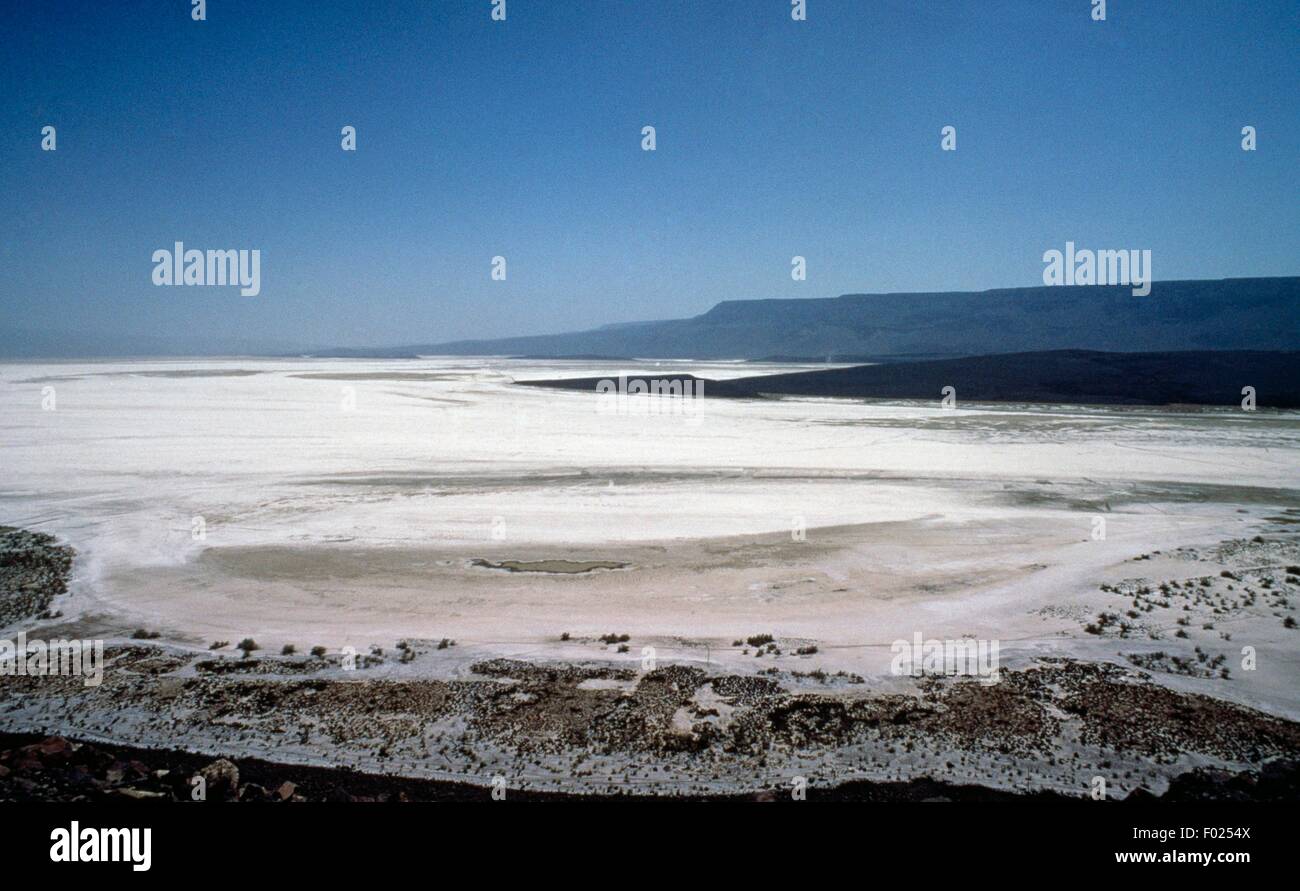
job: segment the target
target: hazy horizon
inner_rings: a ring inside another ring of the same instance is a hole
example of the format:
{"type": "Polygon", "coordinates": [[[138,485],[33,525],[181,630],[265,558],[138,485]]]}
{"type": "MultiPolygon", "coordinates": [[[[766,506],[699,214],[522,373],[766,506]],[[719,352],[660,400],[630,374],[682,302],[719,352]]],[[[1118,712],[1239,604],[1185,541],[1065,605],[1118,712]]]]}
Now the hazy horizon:
{"type": "MultiPolygon", "coordinates": [[[[445,346],[483,341],[507,341],[554,334],[578,334],[660,321],[676,321],[665,319],[602,321],[585,328],[561,332],[520,332],[493,337],[473,337],[433,342],[410,340],[377,343],[369,342],[313,343],[265,340],[254,337],[207,341],[194,338],[165,338],[100,332],[96,334],[59,329],[37,330],[11,326],[0,332],[0,362],[78,359],[94,360],[243,356],[270,358],[328,352],[332,350],[358,351],[445,346]]],[[[825,300],[864,296],[882,297],[940,293],[952,294],[981,293],[1020,289],[1014,287],[942,292],[850,292],[822,297],[790,298],[740,298],[720,300],[681,320],[700,318],[722,303],[775,301],[792,299],[825,300]]],[[[1299,275],[1285,276],[1250,276],[1203,280],[1160,279],[1154,282],[1155,286],[1183,281],[1248,281],[1258,279],[1300,279],[1299,275]]],[[[507,349],[497,353],[485,351],[482,355],[514,355],[520,351],[507,349]]],[[[433,351],[426,355],[471,355],[462,351],[440,353],[433,351]]],[[[1185,349],[1196,350],[1205,347],[1190,345],[1185,349]]]]}

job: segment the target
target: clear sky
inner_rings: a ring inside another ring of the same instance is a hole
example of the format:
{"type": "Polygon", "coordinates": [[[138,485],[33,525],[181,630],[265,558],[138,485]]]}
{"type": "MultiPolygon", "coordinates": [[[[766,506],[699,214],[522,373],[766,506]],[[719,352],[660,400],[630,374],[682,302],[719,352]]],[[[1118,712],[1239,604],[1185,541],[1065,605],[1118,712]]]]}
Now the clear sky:
{"type": "Polygon", "coordinates": [[[1300,3],[1290,0],[1108,0],[1106,22],[1092,21],[1090,0],[807,0],[807,22],[792,21],[789,0],[507,0],[507,21],[491,21],[491,0],[209,0],[206,22],[192,21],[189,0],[0,2],[0,325],[187,337],[246,337],[309,345],[381,345],[572,330],[614,322],[696,315],[724,298],[828,297],[848,292],[980,289],[1041,284],[1043,251],[1074,239],[1081,247],[1151,249],[1156,279],[1300,274],[1300,3]],[[235,288],[153,287],[151,254],[180,240],[189,247],[260,249],[262,293],[243,298],[235,288]],[[357,127],[357,152],[340,150],[342,126],[357,127]],[[1242,126],[1257,127],[1258,151],[1241,151],[1242,126]],[[791,256],[807,257],[807,281],[790,279],[791,256]],[[490,280],[492,256],[507,257],[507,281],[490,280]],[[41,151],[41,127],[57,127],[57,151],[41,151]],[[957,127],[957,151],[940,151],[943,126],[957,127]],[[642,126],[657,127],[657,151],[641,150],[642,126]]]}

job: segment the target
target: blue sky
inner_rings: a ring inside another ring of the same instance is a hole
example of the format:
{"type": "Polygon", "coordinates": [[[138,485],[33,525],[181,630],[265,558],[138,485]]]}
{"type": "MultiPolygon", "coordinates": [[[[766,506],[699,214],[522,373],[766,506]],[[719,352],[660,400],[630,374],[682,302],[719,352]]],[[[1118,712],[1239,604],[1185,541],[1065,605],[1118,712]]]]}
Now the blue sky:
{"type": "Polygon", "coordinates": [[[1107,22],[1091,21],[1089,0],[808,0],[808,21],[791,21],[789,0],[508,0],[505,23],[490,21],[491,0],[209,1],[207,22],[191,21],[189,0],[43,2],[0,4],[0,325],[175,337],[258,338],[303,345],[428,343],[457,338],[554,332],[614,322],[696,315],[723,298],[828,297],[846,292],[960,290],[1041,284],[1042,252],[1073,240],[1086,247],[1151,249],[1156,279],[1300,274],[1300,5],[1291,0],[1109,0],[1107,22]],[[180,239],[194,248],[259,248],[262,293],[242,298],[236,289],[153,287],[151,253],[180,239]],[[358,152],[340,150],[341,126],[358,128],[358,152]],[[58,151],[40,151],[41,127],[57,126],[58,151]],[[940,128],[957,127],[957,152],[940,151],[940,128]],[[1259,150],[1242,152],[1240,128],[1257,127],[1259,150]],[[657,127],[657,152],[641,151],[641,126],[657,127]],[[791,256],[807,257],[808,281],[790,279],[791,256]],[[507,281],[490,280],[492,256],[507,257],[507,281]]]}

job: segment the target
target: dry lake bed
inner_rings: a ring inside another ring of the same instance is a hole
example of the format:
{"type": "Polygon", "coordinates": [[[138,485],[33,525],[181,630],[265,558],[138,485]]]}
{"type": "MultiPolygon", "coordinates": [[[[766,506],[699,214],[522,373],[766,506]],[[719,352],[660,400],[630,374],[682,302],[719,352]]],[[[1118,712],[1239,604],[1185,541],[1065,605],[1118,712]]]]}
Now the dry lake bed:
{"type": "Polygon", "coordinates": [[[418,360],[245,359],[0,365],[0,524],[48,534],[76,551],[66,588],[42,614],[13,622],[6,636],[105,639],[108,662],[99,688],[62,678],[0,678],[1,729],[393,773],[551,791],[692,794],[786,788],[796,775],[815,783],[933,778],[994,788],[1084,795],[1099,774],[1121,795],[1200,769],[1248,770],[1300,754],[1300,633],[1288,624],[1300,595],[1300,412],[983,405],[807,399],[713,400],[602,409],[595,394],[516,387],[517,380],[688,372],[713,379],[798,369],[788,365],[431,358],[418,360]],[[995,642],[998,677],[941,677],[898,670],[899,640],[995,642]]]}

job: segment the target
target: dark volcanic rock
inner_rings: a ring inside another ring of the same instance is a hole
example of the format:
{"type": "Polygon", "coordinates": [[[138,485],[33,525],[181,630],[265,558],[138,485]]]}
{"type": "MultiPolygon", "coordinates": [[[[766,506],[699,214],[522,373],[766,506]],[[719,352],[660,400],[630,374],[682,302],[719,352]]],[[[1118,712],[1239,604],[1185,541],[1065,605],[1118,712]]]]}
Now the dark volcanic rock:
{"type": "Polygon", "coordinates": [[[22,620],[39,616],[48,611],[54,597],[66,592],[74,552],[71,547],[57,545],[53,536],[0,525],[0,626],[6,626],[22,620]]]}
{"type": "MultiPolygon", "coordinates": [[[[945,387],[954,387],[959,402],[1027,402],[1057,404],[1152,405],[1184,404],[1238,406],[1241,401],[1240,381],[1249,379],[1258,390],[1261,407],[1300,408],[1300,351],[1194,351],[1131,353],[1078,350],[1055,350],[918,361],[900,361],[852,367],[757,376],[714,381],[682,373],[640,375],[651,381],[652,392],[661,393],[672,381],[702,382],[705,398],[754,398],[766,396],[792,396],[939,401],[945,387]]],[[[588,391],[597,400],[599,378],[520,381],[520,385],[588,391]]]]}
{"type": "Polygon", "coordinates": [[[239,796],[239,771],[235,764],[226,759],[218,759],[199,772],[205,783],[207,799],[219,801],[237,800],[239,796]]]}

